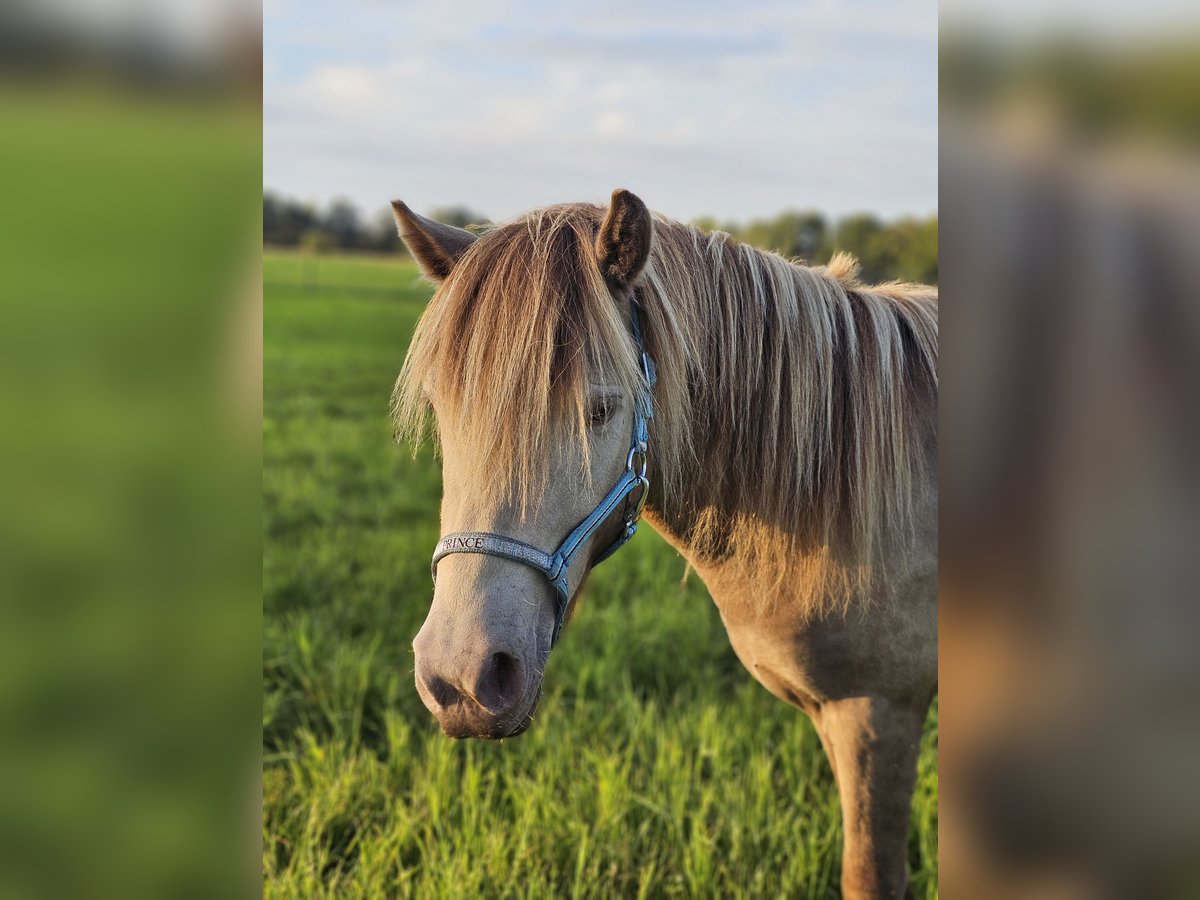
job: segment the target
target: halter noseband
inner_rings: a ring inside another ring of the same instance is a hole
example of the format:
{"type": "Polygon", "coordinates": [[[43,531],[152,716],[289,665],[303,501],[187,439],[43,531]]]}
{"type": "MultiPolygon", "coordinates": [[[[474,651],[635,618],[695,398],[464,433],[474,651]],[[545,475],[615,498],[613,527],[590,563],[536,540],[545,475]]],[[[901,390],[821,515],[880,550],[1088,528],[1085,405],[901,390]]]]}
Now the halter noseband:
{"type": "Polygon", "coordinates": [[[457,553],[474,553],[499,557],[526,565],[542,573],[557,593],[556,617],[551,647],[557,642],[569,604],[568,569],[575,554],[622,504],[625,509],[624,527],[616,540],[595,559],[597,565],[613,554],[636,533],[638,520],[650,489],[647,475],[648,421],[653,415],[653,403],[650,391],[656,380],[655,366],[645,350],[635,300],[631,305],[631,321],[646,386],[640,393],[635,404],[632,440],[624,472],[592,512],[571,531],[551,555],[519,540],[488,532],[458,532],[445,535],[440,539],[432,559],[432,571],[435,582],[438,562],[445,556],[457,553]],[[629,499],[641,489],[631,509],[629,499]]]}

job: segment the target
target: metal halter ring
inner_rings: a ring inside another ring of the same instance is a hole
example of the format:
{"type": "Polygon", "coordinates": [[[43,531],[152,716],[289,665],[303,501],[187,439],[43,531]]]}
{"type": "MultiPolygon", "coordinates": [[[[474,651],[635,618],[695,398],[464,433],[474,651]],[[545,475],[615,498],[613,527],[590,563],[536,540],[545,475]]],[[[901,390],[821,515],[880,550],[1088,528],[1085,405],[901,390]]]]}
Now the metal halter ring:
{"type": "Polygon", "coordinates": [[[634,458],[640,458],[640,466],[637,474],[640,478],[645,479],[647,474],[647,445],[645,441],[639,441],[631,447],[627,458],[626,471],[634,472],[634,458]]]}

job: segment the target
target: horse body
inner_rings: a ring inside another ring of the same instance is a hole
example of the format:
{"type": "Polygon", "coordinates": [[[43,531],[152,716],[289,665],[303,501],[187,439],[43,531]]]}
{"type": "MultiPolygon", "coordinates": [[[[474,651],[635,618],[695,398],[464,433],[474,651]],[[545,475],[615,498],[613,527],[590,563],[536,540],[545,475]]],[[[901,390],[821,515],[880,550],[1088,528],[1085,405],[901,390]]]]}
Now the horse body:
{"type": "MultiPolygon", "coordinates": [[[[922,726],[937,685],[936,294],[918,286],[860,286],[847,259],[816,270],[648,214],[640,199],[619,190],[607,210],[578,203],[541,211],[480,237],[433,223],[396,205],[401,234],[428,275],[443,283],[420,325],[397,388],[401,423],[418,424],[428,403],[436,410],[444,460],[443,530],[487,531],[548,550],[588,514],[622,470],[637,395],[651,389],[630,342],[630,305],[637,304],[657,371],[649,454],[651,483],[644,516],[690,561],[712,594],[739,660],[768,690],[813,718],[837,780],[844,818],[843,891],[850,897],[900,896],[906,886],[906,836],[922,726]]],[[[556,626],[552,593],[541,573],[512,560],[465,553],[444,559],[429,617],[415,641],[418,691],[450,735],[500,737],[528,727],[556,626]]],[[[620,534],[620,520],[598,529],[581,557],[594,558],[620,534]]],[[[583,564],[569,574],[565,591],[574,598],[587,574],[583,564]]]]}

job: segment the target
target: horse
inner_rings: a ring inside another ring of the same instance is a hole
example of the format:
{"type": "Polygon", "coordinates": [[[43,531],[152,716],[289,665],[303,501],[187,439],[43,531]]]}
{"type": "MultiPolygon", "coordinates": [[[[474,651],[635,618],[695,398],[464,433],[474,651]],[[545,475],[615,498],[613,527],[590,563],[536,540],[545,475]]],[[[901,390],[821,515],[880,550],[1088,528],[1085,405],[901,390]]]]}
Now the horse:
{"type": "Polygon", "coordinates": [[[811,716],[836,779],[844,823],[842,885],[846,897],[901,896],[907,888],[906,841],[923,723],[937,690],[937,292],[911,284],[863,285],[854,260],[844,254],[813,268],[653,213],[630,191],[616,190],[607,205],[568,203],[541,209],[478,233],[431,221],[397,201],[392,204],[400,236],[436,290],[417,327],[391,400],[399,436],[419,442],[434,432],[443,463],[442,538],[435,553],[433,605],[414,642],[416,691],[449,737],[501,738],[525,731],[540,699],[545,664],[591,568],[630,539],[642,517],[682,554],[707,586],[740,662],[767,690],[811,716]]]}

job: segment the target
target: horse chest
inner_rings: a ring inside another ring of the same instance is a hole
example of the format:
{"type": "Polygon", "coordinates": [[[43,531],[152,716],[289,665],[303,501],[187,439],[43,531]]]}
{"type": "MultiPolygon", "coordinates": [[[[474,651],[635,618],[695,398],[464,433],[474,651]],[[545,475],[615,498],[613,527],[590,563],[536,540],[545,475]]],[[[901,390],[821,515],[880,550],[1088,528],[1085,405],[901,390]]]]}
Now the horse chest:
{"type": "Polygon", "coordinates": [[[936,610],[930,606],[931,615],[914,615],[912,608],[897,616],[881,609],[869,614],[857,611],[811,619],[782,608],[774,612],[747,611],[736,602],[726,602],[714,595],[732,646],[747,670],[775,696],[812,714],[825,702],[868,693],[906,702],[931,694],[936,684],[936,610]]]}
{"type": "Polygon", "coordinates": [[[757,621],[738,621],[722,615],[733,650],[749,673],[775,696],[813,715],[826,700],[842,694],[846,686],[860,681],[854,662],[812,635],[798,631],[793,623],[770,618],[757,621]]]}

